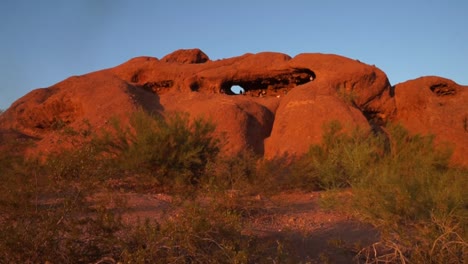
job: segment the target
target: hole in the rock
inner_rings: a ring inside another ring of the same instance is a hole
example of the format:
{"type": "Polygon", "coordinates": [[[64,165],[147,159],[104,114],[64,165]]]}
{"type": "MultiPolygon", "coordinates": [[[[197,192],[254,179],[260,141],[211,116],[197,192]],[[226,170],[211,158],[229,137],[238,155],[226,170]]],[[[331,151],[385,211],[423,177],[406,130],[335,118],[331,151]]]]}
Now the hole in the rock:
{"type": "Polygon", "coordinates": [[[245,93],[245,89],[239,85],[232,85],[230,89],[231,92],[236,95],[243,94],[245,93]]]}
{"type": "Polygon", "coordinates": [[[438,96],[455,95],[456,93],[456,89],[445,84],[435,84],[430,87],[430,90],[438,96]]]}
{"type": "Polygon", "coordinates": [[[190,83],[190,87],[191,91],[198,91],[200,88],[200,86],[198,82],[195,82],[191,84],[190,83]]]}
{"type": "Polygon", "coordinates": [[[261,97],[268,96],[274,96],[279,97],[287,93],[294,87],[313,81],[316,77],[315,73],[309,69],[295,68],[294,69],[284,70],[268,76],[258,78],[252,77],[244,79],[236,79],[225,82],[221,84],[220,92],[229,95],[237,95],[242,94],[261,97]]]}
{"type": "Polygon", "coordinates": [[[141,85],[142,88],[148,91],[158,93],[167,91],[167,90],[173,86],[174,82],[175,81],[169,80],[162,80],[164,81],[148,82],[147,82],[141,85]]]}

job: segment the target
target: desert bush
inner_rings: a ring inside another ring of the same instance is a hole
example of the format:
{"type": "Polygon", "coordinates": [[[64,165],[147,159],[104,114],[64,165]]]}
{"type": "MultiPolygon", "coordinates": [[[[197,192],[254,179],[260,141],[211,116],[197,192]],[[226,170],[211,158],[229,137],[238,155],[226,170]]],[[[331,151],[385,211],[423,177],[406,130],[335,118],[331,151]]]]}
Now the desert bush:
{"type": "Polygon", "coordinates": [[[252,236],[243,235],[244,220],[239,214],[225,207],[223,202],[215,201],[209,204],[202,205],[197,202],[190,202],[186,204],[180,214],[163,223],[152,222],[148,220],[138,225],[129,232],[121,259],[125,263],[272,263],[287,256],[278,247],[278,243],[265,243],[252,236]]]}
{"type": "Polygon", "coordinates": [[[411,135],[400,126],[390,126],[388,130],[390,135],[391,151],[377,162],[361,180],[353,184],[353,188],[355,195],[355,207],[361,216],[371,222],[382,230],[382,245],[390,252],[382,255],[387,257],[398,255],[397,262],[430,263],[463,263],[463,258],[466,262],[468,246],[467,241],[468,198],[466,194],[466,188],[468,182],[466,169],[451,168],[449,164],[450,152],[446,147],[434,147],[434,138],[430,136],[411,135]]]}
{"type": "Polygon", "coordinates": [[[286,153],[284,154],[267,159],[260,159],[257,163],[256,172],[256,176],[253,180],[252,183],[259,192],[266,194],[273,194],[285,191],[297,189],[301,189],[303,185],[303,181],[299,180],[293,176],[295,167],[296,165],[297,157],[286,153]]]}
{"type": "Polygon", "coordinates": [[[367,198],[359,201],[361,205],[365,204],[369,211],[366,215],[376,219],[384,219],[392,216],[394,223],[402,223],[409,222],[413,219],[423,219],[428,220],[433,213],[444,215],[467,206],[467,201],[461,186],[466,186],[467,180],[463,175],[462,169],[449,168],[449,151],[435,148],[432,137],[419,135],[411,136],[401,127],[397,126],[390,128],[392,151],[386,155],[381,156],[380,160],[372,165],[366,174],[353,184],[354,191],[360,194],[360,197],[367,198]]]}
{"type": "Polygon", "coordinates": [[[44,263],[48,261],[55,263],[88,263],[96,261],[99,257],[113,251],[117,240],[116,233],[121,227],[119,218],[101,206],[97,209],[88,199],[94,194],[100,182],[99,178],[95,179],[91,176],[97,176],[93,168],[98,162],[88,154],[95,154],[90,149],[85,148],[76,150],[64,152],[60,155],[52,155],[47,160],[26,158],[20,155],[12,155],[12,152],[0,152],[0,178],[2,182],[0,190],[0,263],[44,263]]]}
{"type": "Polygon", "coordinates": [[[123,262],[153,263],[234,263],[233,258],[246,258],[246,252],[236,252],[236,250],[245,246],[236,243],[242,243],[239,229],[238,222],[226,216],[220,217],[211,211],[210,213],[205,209],[194,205],[190,205],[184,209],[182,214],[166,223],[162,224],[146,222],[136,227],[129,240],[129,245],[123,252],[123,262]]]}
{"type": "Polygon", "coordinates": [[[350,187],[356,181],[368,172],[370,166],[378,161],[379,157],[383,151],[384,147],[383,141],[379,136],[375,136],[359,128],[354,129],[348,133],[344,133],[342,125],[338,122],[334,121],[324,126],[323,140],[321,144],[311,146],[306,154],[296,160],[292,167],[292,179],[299,183],[303,189],[322,190],[350,187]]]}
{"type": "Polygon", "coordinates": [[[130,116],[130,126],[125,126],[116,119],[113,123],[113,129],[105,132],[92,142],[100,149],[114,159],[116,166],[124,170],[139,173],[151,174],[163,185],[179,184],[184,185],[196,184],[204,174],[206,164],[217,156],[219,149],[219,140],[213,134],[215,127],[209,122],[199,118],[190,120],[188,114],[176,113],[163,117],[149,114],[143,111],[137,111],[130,116]]]}
{"type": "Polygon", "coordinates": [[[305,187],[317,187],[323,189],[331,189],[351,187],[353,194],[352,206],[359,217],[373,224],[382,231],[382,240],[378,246],[367,252],[378,252],[373,258],[368,256],[367,261],[392,263],[396,262],[435,263],[450,261],[450,263],[461,263],[467,254],[467,235],[468,199],[465,189],[468,185],[467,170],[449,167],[450,148],[440,145],[436,148],[433,136],[411,135],[402,126],[389,124],[384,130],[384,134],[377,135],[358,130],[345,135],[338,123],[331,123],[324,132],[323,143],[311,147],[308,153],[299,160],[294,177],[303,177],[305,187]]]}
{"type": "Polygon", "coordinates": [[[14,152],[0,152],[0,178],[2,182],[0,186],[0,238],[0,263],[43,263],[50,261],[57,263],[75,263],[80,262],[89,263],[112,249],[113,233],[100,215],[109,214],[103,211],[96,211],[86,199],[95,191],[99,177],[94,180],[90,176],[96,176],[96,160],[90,155],[95,153],[89,149],[85,148],[76,150],[64,152],[60,155],[52,155],[47,160],[28,158],[14,152]]]}
{"type": "Polygon", "coordinates": [[[246,149],[234,155],[224,155],[219,157],[208,164],[208,169],[204,178],[203,185],[208,191],[236,191],[249,192],[252,186],[253,181],[256,177],[257,169],[257,163],[260,157],[250,150],[246,149]]]}
{"type": "Polygon", "coordinates": [[[258,194],[269,195],[290,190],[302,188],[302,180],[298,177],[296,180],[291,176],[292,168],[295,164],[295,157],[287,154],[277,156],[272,158],[266,159],[249,149],[245,149],[233,155],[224,155],[219,157],[209,164],[208,169],[204,178],[203,185],[207,191],[222,191],[224,192],[229,191],[244,195],[254,195],[258,194]]]}

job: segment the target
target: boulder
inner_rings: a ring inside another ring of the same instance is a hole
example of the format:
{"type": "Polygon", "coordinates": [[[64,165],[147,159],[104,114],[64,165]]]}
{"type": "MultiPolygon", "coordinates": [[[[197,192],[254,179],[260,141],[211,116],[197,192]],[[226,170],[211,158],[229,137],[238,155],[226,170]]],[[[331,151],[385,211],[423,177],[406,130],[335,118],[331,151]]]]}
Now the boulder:
{"type": "Polygon", "coordinates": [[[369,124],[362,112],[335,96],[324,94],[318,94],[313,91],[314,85],[308,85],[307,87],[303,87],[292,90],[288,96],[283,99],[275,115],[275,120],[270,137],[266,140],[265,156],[269,158],[288,153],[288,154],[299,155],[305,153],[311,145],[320,143],[322,138],[324,126],[333,121],[339,121],[342,126],[348,131],[356,127],[369,128],[369,124]]]}
{"type": "Polygon", "coordinates": [[[393,121],[399,122],[411,132],[414,133],[435,135],[437,144],[447,144],[453,148],[453,161],[457,164],[468,166],[468,86],[462,86],[450,80],[441,77],[431,76],[427,76],[397,84],[395,87],[395,99],[397,110],[397,114],[393,121]]]}
{"type": "Polygon", "coordinates": [[[178,93],[168,93],[161,97],[161,104],[164,108],[166,112],[173,112],[180,111],[189,113],[194,118],[199,117],[217,124],[217,134],[222,140],[224,153],[229,155],[237,153],[245,149],[250,149],[259,154],[264,154],[264,140],[269,136],[274,119],[274,115],[268,108],[246,96],[235,97],[222,94],[178,93]]]}
{"type": "Polygon", "coordinates": [[[67,146],[67,139],[70,138],[70,133],[63,133],[65,127],[70,131],[82,131],[90,127],[96,130],[106,127],[112,118],[119,118],[124,119],[128,117],[128,113],[140,108],[152,112],[157,111],[161,108],[157,95],[133,86],[115,76],[107,71],[99,71],[81,76],[73,76],[48,88],[37,89],[32,91],[15,102],[0,118],[0,126],[5,131],[13,131],[28,137],[37,139],[35,146],[36,152],[50,152],[67,146]]]}
{"type": "Polygon", "coordinates": [[[392,89],[386,74],[374,65],[369,65],[362,62],[341,56],[332,54],[310,53],[306,54],[300,54],[293,59],[289,64],[293,67],[305,67],[306,65],[314,71],[317,77],[313,84],[324,93],[332,94],[350,103],[364,113],[370,119],[380,119],[382,122],[387,120],[395,113],[395,104],[392,89]]]}
{"type": "Polygon", "coordinates": [[[276,112],[275,119],[271,135],[267,140],[265,155],[271,157],[285,153],[294,154],[301,154],[307,151],[310,145],[320,143],[322,138],[323,126],[332,121],[339,121],[347,129],[352,129],[359,126],[365,129],[370,129],[370,125],[377,126],[386,122],[395,112],[395,105],[391,92],[391,87],[385,74],[377,68],[342,56],[323,54],[299,54],[288,63],[293,68],[312,68],[316,79],[292,90],[284,96],[276,112]]]}
{"type": "Polygon", "coordinates": [[[161,59],[162,62],[171,63],[192,64],[204,63],[208,61],[209,61],[209,57],[202,51],[199,49],[181,49],[167,55],[161,59]]]}

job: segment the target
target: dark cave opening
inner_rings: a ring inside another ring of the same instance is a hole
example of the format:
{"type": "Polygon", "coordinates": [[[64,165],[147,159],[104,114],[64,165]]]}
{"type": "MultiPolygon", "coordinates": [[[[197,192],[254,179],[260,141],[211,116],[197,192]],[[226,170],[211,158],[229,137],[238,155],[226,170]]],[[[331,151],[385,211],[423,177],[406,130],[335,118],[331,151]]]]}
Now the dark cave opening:
{"type": "Polygon", "coordinates": [[[456,90],[454,87],[450,87],[446,84],[440,83],[442,84],[435,84],[431,86],[430,85],[430,90],[435,94],[438,96],[454,95],[456,94],[456,90]]]}

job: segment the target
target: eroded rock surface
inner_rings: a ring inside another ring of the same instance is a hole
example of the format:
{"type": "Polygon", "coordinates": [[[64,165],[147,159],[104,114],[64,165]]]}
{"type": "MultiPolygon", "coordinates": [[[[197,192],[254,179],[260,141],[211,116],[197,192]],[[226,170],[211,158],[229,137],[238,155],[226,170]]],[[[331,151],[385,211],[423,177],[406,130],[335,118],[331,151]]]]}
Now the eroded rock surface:
{"type": "Polygon", "coordinates": [[[161,59],[161,61],[171,63],[179,63],[186,64],[184,63],[190,64],[203,63],[209,60],[209,58],[204,52],[199,49],[181,49],[167,55],[161,59]]]}
{"type": "Polygon", "coordinates": [[[397,110],[397,114],[394,120],[401,123],[409,130],[414,133],[427,134],[431,134],[436,136],[436,142],[444,144],[448,144],[454,149],[453,159],[456,163],[468,166],[468,86],[461,86],[450,80],[444,78],[432,76],[427,76],[395,85],[395,99],[397,110]]]}
{"type": "Polygon", "coordinates": [[[199,49],[176,51],[160,59],[149,57],[137,57],[113,68],[69,78],[48,88],[34,90],[18,100],[0,117],[0,127],[2,131],[14,131],[22,135],[37,138],[37,149],[53,149],[60,145],[63,135],[58,131],[65,126],[78,129],[85,123],[97,130],[108,125],[108,120],[113,117],[126,117],[131,112],[141,107],[151,112],[165,113],[173,111],[185,111],[194,116],[204,116],[217,124],[217,133],[226,137],[227,143],[224,149],[225,153],[234,153],[247,148],[269,157],[285,153],[300,154],[306,151],[310,144],[321,142],[323,125],[333,120],[338,120],[348,129],[358,126],[370,129],[391,120],[401,121],[413,132],[428,132],[442,135],[441,139],[464,145],[456,150],[456,158],[460,160],[467,157],[466,150],[468,129],[463,122],[467,119],[466,108],[466,88],[447,80],[435,77],[412,81],[392,87],[383,71],[373,66],[337,55],[313,53],[299,55],[293,58],[285,54],[270,52],[244,55],[227,59],[212,61],[199,49]],[[237,95],[232,86],[240,86],[243,92],[237,95]]]}
{"type": "Polygon", "coordinates": [[[266,144],[266,155],[271,157],[285,152],[296,154],[305,153],[311,144],[319,143],[322,137],[323,126],[333,120],[339,120],[346,128],[351,129],[357,126],[369,127],[369,123],[383,123],[394,114],[395,108],[394,101],[390,94],[391,87],[385,74],[377,68],[363,63],[340,56],[324,54],[300,54],[288,63],[295,68],[302,68],[309,67],[313,70],[316,77],[313,81],[297,87],[283,98],[276,112],[274,125],[271,135],[266,144]]]}

